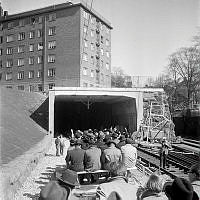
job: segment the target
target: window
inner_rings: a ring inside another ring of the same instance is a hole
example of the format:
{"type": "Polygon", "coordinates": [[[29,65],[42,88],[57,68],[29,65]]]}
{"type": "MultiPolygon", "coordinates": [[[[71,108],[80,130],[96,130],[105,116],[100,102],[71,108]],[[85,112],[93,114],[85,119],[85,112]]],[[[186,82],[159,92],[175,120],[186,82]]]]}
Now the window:
{"type": "Polygon", "coordinates": [[[88,48],[86,47],[88,47],[87,41],[88,40],[84,39],[84,47],[88,48]]]}
{"type": "Polygon", "coordinates": [[[18,45],[18,53],[23,53],[25,48],[25,46],[24,45],[20,45],[19,47],[18,45]]]}
{"type": "Polygon", "coordinates": [[[13,87],[9,85],[7,86],[6,87],[6,88],[10,89],[14,88],[13,87]]]}
{"type": "Polygon", "coordinates": [[[40,70],[38,70],[37,74],[37,78],[40,78],[42,74],[42,71],[40,70]]]}
{"type": "Polygon", "coordinates": [[[94,37],[94,30],[91,30],[91,37],[94,37]]]}
{"type": "Polygon", "coordinates": [[[55,55],[48,55],[48,63],[54,63],[55,61],[55,55]]]}
{"type": "Polygon", "coordinates": [[[90,18],[89,17],[89,13],[84,10],[83,13],[83,17],[86,19],[90,18]]]}
{"type": "Polygon", "coordinates": [[[102,35],[101,37],[101,42],[103,45],[103,39],[104,39],[102,35]]]}
{"type": "Polygon", "coordinates": [[[13,59],[8,59],[6,62],[6,67],[8,68],[13,66],[13,59]]]}
{"type": "Polygon", "coordinates": [[[5,80],[7,81],[12,80],[12,72],[8,72],[7,74],[6,72],[5,80]]]}
{"type": "Polygon", "coordinates": [[[30,31],[29,34],[29,39],[31,39],[35,38],[35,31],[30,31]]]}
{"type": "Polygon", "coordinates": [[[0,55],[4,54],[3,53],[3,49],[0,49],[0,55]]]}
{"type": "Polygon", "coordinates": [[[25,25],[25,21],[23,20],[19,20],[19,26],[21,27],[25,25]]]}
{"type": "Polygon", "coordinates": [[[85,53],[83,53],[83,59],[84,61],[88,61],[88,55],[85,53]]]}
{"type": "Polygon", "coordinates": [[[48,77],[54,77],[55,75],[55,68],[50,68],[52,69],[48,69],[48,77]]]}
{"type": "Polygon", "coordinates": [[[94,70],[91,70],[91,76],[93,79],[94,75],[94,70]]]}
{"type": "Polygon", "coordinates": [[[94,48],[94,43],[91,43],[91,49],[93,52],[94,48]]]}
{"type": "Polygon", "coordinates": [[[19,85],[18,88],[18,90],[24,90],[24,85],[19,85]]]}
{"type": "Polygon", "coordinates": [[[109,68],[110,68],[108,63],[106,63],[106,69],[109,70],[109,68]]]}
{"type": "Polygon", "coordinates": [[[106,32],[108,35],[110,31],[108,27],[106,27],[106,32]]]}
{"type": "Polygon", "coordinates": [[[34,44],[30,44],[29,47],[29,51],[32,52],[34,51],[34,44]]]}
{"type": "Polygon", "coordinates": [[[41,23],[42,23],[42,18],[43,20],[42,16],[39,16],[38,22],[41,23]]]}
{"type": "Polygon", "coordinates": [[[83,31],[86,35],[88,27],[84,26],[83,29],[83,31]]]}
{"type": "Polygon", "coordinates": [[[53,89],[54,86],[55,88],[55,83],[50,83],[49,85],[49,89],[53,89]]]}
{"type": "Polygon", "coordinates": [[[104,24],[100,23],[100,29],[103,30],[103,25],[104,24]]]}
{"type": "Polygon", "coordinates": [[[0,36],[0,43],[3,43],[3,36],[0,36]]]}
{"type": "Polygon", "coordinates": [[[104,52],[102,48],[101,49],[101,54],[103,57],[104,52]]]}
{"type": "Polygon", "coordinates": [[[49,41],[48,44],[48,49],[52,49],[56,48],[56,41],[49,41]]]}
{"type": "Polygon", "coordinates": [[[13,47],[8,47],[6,52],[8,56],[9,55],[13,54],[13,47]]]}
{"type": "Polygon", "coordinates": [[[109,41],[110,40],[106,39],[106,46],[109,46],[109,41]]]}
{"type": "Polygon", "coordinates": [[[35,16],[34,18],[33,16],[30,20],[30,21],[33,26],[36,22],[35,16]]]}
{"type": "Polygon", "coordinates": [[[87,75],[87,68],[84,67],[83,70],[83,75],[87,75]]]}
{"type": "Polygon", "coordinates": [[[43,57],[42,56],[38,56],[38,64],[41,64],[43,59],[43,57]]]}
{"type": "Polygon", "coordinates": [[[43,91],[43,89],[42,84],[38,84],[38,90],[39,92],[43,91]]]}
{"type": "Polygon", "coordinates": [[[43,48],[43,44],[44,43],[40,42],[38,44],[38,51],[42,50],[43,48]]]}
{"type": "Polygon", "coordinates": [[[49,21],[54,21],[56,18],[56,13],[53,13],[49,14],[49,21]]]}
{"type": "Polygon", "coordinates": [[[103,69],[103,60],[101,60],[101,64],[100,64],[103,69]]]}
{"type": "Polygon", "coordinates": [[[37,36],[38,38],[42,37],[42,31],[43,30],[39,29],[37,31],[37,36]]]}
{"type": "Polygon", "coordinates": [[[8,22],[8,29],[10,29],[14,27],[14,23],[12,22],[8,22]]]}
{"type": "Polygon", "coordinates": [[[32,70],[33,71],[29,71],[28,76],[29,80],[30,79],[34,78],[34,71],[32,70]]]}
{"type": "Polygon", "coordinates": [[[88,85],[89,84],[84,82],[83,85],[83,87],[87,87],[88,85]]]}
{"type": "Polygon", "coordinates": [[[95,65],[93,64],[96,62],[94,60],[94,56],[92,54],[91,59],[91,64],[95,65]]]}
{"type": "Polygon", "coordinates": [[[20,41],[25,39],[25,32],[22,32],[18,34],[18,40],[20,41]]]}
{"type": "Polygon", "coordinates": [[[56,34],[56,27],[55,26],[53,27],[49,27],[49,30],[48,35],[51,36],[56,34]]]}
{"type": "Polygon", "coordinates": [[[95,22],[95,18],[91,16],[91,23],[94,24],[95,22]]]}
{"type": "Polygon", "coordinates": [[[33,92],[35,88],[34,85],[29,85],[29,92],[33,92]]]}
{"type": "Polygon", "coordinates": [[[0,68],[2,68],[3,64],[1,59],[0,62],[0,68]]]}
{"type": "Polygon", "coordinates": [[[19,58],[17,61],[18,61],[18,66],[23,66],[24,64],[24,59],[23,58],[19,58]]]}
{"type": "Polygon", "coordinates": [[[10,42],[14,41],[14,36],[12,35],[8,35],[6,39],[6,42],[10,42]]]}
{"type": "Polygon", "coordinates": [[[110,55],[108,51],[107,50],[106,55],[109,59],[110,55]]]}
{"type": "Polygon", "coordinates": [[[17,78],[19,80],[25,79],[24,78],[24,71],[20,71],[19,73],[18,71],[17,78]]]}
{"type": "Polygon", "coordinates": [[[33,65],[34,63],[34,57],[29,57],[29,65],[33,65]]]}

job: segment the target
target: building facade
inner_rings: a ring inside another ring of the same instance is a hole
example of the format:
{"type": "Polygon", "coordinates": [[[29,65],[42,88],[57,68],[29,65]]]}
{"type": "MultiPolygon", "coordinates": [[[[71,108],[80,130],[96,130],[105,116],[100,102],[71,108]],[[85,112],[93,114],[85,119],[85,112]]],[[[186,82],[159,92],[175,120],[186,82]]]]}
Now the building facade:
{"type": "Polygon", "coordinates": [[[35,91],[46,91],[54,86],[83,87],[111,87],[111,24],[96,12],[83,3],[74,4],[70,3],[64,3],[13,15],[8,15],[6,11],[1,11],[0,26],[0,84],[8,88],[16,88],[20,90],[35,91]]]}

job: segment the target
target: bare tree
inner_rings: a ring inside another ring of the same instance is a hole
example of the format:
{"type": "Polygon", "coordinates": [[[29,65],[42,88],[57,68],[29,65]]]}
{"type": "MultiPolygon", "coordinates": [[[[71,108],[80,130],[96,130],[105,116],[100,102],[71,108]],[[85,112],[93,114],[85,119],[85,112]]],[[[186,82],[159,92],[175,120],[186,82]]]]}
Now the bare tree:
{"type": "Polygon", "coordinates": [[[114,87],[119,87],[121,88],[126,87],[125,80],[125,75],[123,69],[120,67],[114,67],[112,71],[111,80],[111,86],[114,87]]]}
{"type": "Polygon", "coordinates": [[[187,106],[189,107],[191,99],[191,98],[197,89],[200,83],[200,50],[198,45],[192,47],[182,48],[169,56],[169,72],[174,76],[174,80],[176,81],[175,85],[182,83],[186,90],[187,96],[187,106]]]}

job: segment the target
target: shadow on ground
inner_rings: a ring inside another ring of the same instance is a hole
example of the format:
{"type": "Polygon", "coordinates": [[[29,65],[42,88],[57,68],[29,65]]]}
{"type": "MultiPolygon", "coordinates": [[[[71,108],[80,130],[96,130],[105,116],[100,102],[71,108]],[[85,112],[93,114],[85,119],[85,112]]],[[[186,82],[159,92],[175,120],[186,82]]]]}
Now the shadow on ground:
{"type": "MultiPolygon", "coordinates": [[[[46,168],[45,172],[41,173],[41,178],[40,176],[38,181],[37,179],[35,182],[36,183],[40,186],[38,186],[40,189],[41,191],[49,181],[57,180],[56,179],[56,175],[55,177],[56,172],[61,171],[66,168],[64,167],[67,165],[56,165],[56,167],[54,168],[50,167],[46,167],[46,168]]],[[[33,200],[37,200],[39,198],[40,194],[39,193],[33,194],[35,195],[28,193],[24,193],[23,196],[25,196],[33,200]]],[[[50,156],[52,156],[51,154],[50,156]]]]}

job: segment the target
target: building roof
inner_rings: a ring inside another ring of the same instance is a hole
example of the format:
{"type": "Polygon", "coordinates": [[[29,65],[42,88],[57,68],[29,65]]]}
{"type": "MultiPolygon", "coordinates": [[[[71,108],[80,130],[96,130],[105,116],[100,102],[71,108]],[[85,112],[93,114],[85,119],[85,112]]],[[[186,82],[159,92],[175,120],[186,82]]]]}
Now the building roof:
{"type": "Polygon", "coordinates": [[[90,8],[84,1],[80,1],[82,2],[74,4],[70,2],[68,2],[64,3],[50,6],[38,9],[28,11],[20,13],[9,15],[8,15],[5,17],[0,18],[0,21],[8,21],[20,18],[32,16],[50,12],[64,9],[68,8],[77,7],[79,6],[83,8],[89,12],[89,13],[93,15],[106,25],[111,29],[112,29],[111,23],[102,16],[92,8],[90,8]]]}

